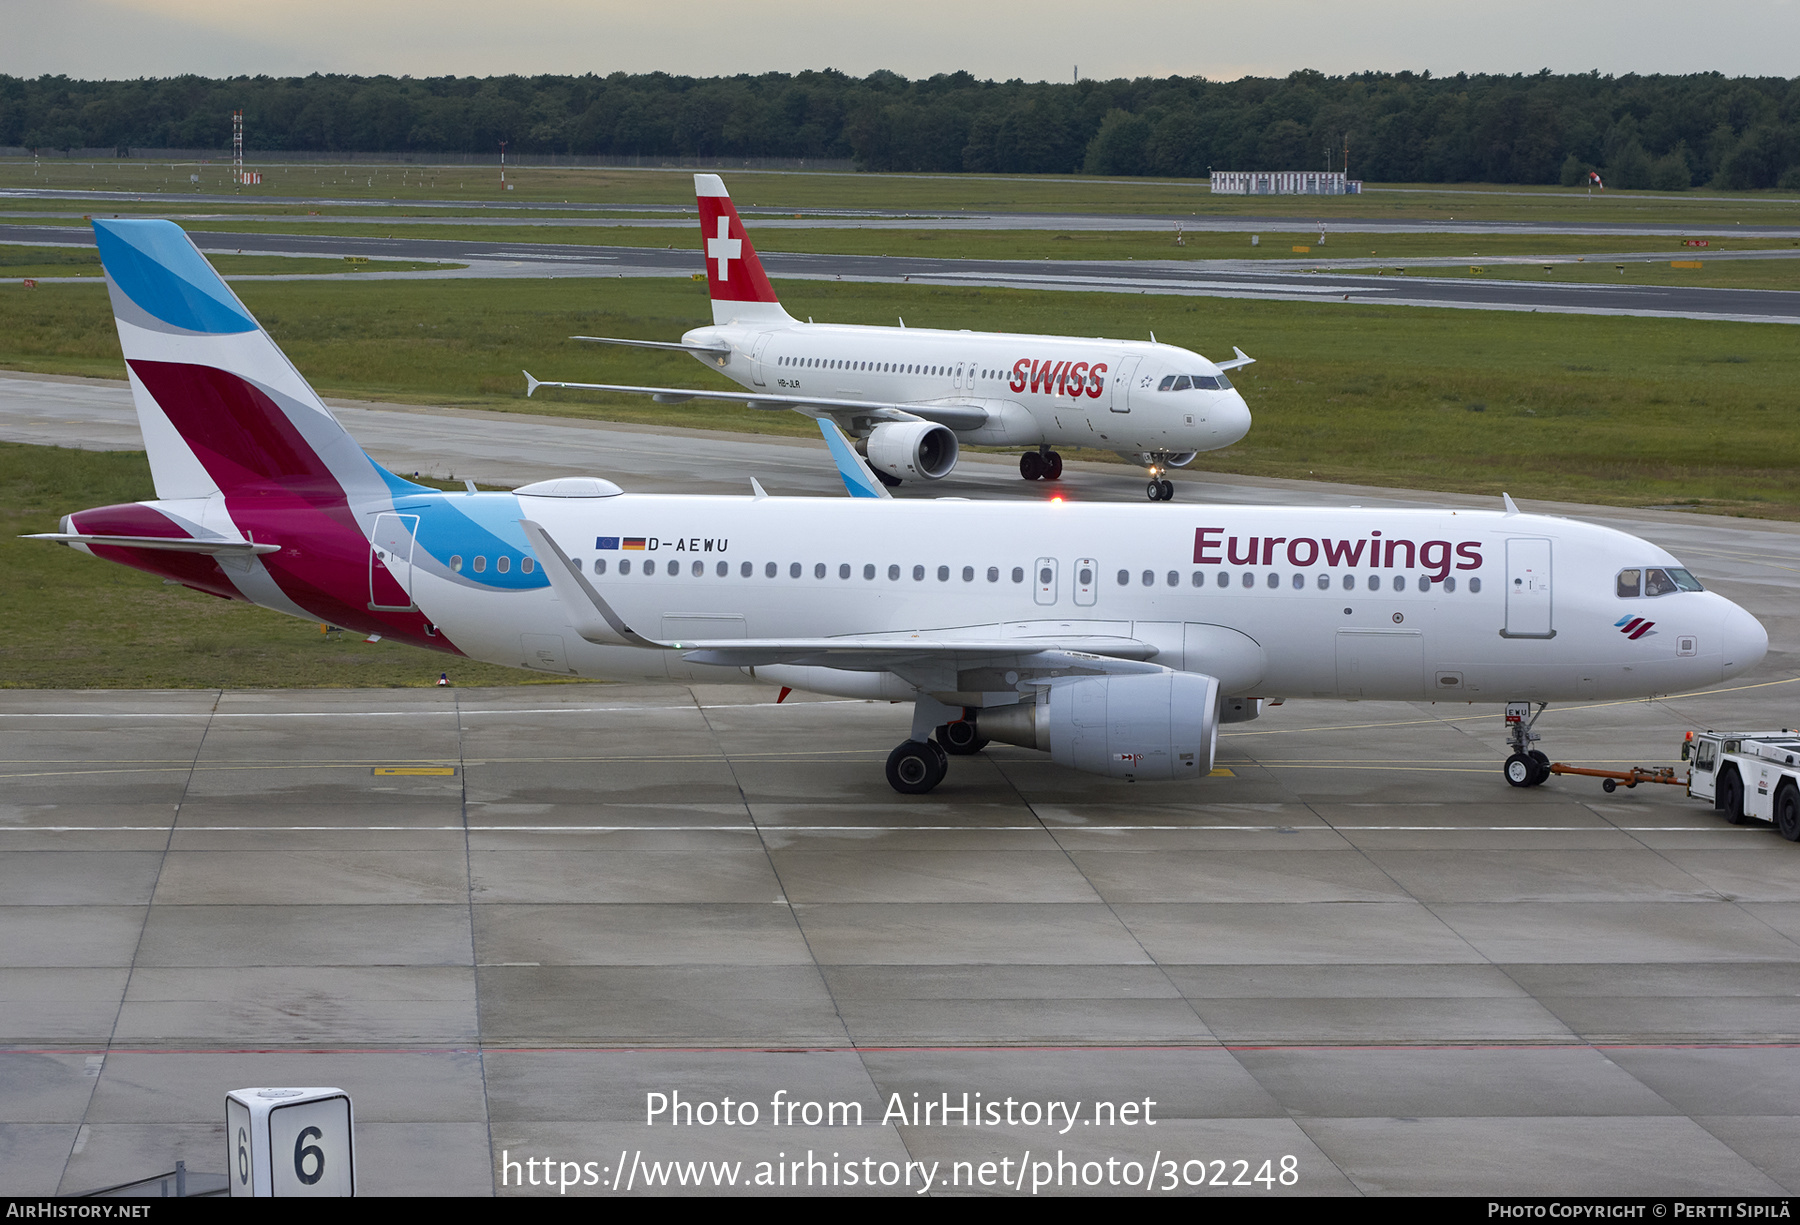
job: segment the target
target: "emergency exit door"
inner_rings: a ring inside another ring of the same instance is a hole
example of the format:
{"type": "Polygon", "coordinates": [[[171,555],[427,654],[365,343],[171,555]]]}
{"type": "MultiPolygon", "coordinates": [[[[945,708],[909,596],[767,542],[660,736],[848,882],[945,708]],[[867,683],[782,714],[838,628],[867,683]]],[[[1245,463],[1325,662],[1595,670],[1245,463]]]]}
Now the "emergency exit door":
{"type": "Polygon", "coordinates": [[[1552,579],[1552,541],[1540,538],[1516,538],[1507,540],[1506,615],[1503,637],[1546,639],[1554,637],[1552,579]]]}

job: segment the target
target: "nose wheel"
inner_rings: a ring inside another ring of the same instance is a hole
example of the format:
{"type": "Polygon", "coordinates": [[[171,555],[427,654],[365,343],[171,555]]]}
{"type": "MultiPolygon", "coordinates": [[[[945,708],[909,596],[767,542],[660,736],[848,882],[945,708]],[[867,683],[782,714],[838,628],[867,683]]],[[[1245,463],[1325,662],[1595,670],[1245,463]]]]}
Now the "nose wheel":
{"type": "Polygon", "coordinates": [[[1530,702],[1511,702],[1507,704],[1506,718],[1508,743],[1513,750],[1503,765],[1503,774],[1509,784],[1516,787],[1526,788],[1539,786],[1550,777],[1550,762],[1546,754],[1529,746],[1541,738],[1531,729],[1547,707],[1548,703],[1539,703],[1536,712],[1532,714],[1530,702]]]}
{"type": "Polygon", "coordinates": [[[1155,502],[1162,502],[1171,501],[1174,495],[1174,485],[1163,476],[1163,469],[1153,466],[1149,471],[1150,479],[1146,488],[1148,500],[1155,502]]]}

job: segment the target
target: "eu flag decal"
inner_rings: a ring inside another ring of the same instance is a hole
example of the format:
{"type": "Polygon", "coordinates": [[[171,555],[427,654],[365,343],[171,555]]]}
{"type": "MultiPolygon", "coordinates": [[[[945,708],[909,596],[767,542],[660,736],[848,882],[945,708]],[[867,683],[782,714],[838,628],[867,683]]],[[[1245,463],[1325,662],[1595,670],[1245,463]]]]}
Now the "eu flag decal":
{"type": "Polygon", "coordinates": [[[620,538],[616,537],[597,537],[595,546],[596,550],[618,550],[620,547],[620,538]]]}

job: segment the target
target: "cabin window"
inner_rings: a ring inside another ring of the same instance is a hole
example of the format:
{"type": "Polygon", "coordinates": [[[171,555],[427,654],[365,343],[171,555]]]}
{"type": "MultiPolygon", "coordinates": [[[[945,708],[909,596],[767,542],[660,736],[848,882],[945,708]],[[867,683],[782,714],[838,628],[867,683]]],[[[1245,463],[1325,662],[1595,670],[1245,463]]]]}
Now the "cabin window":
{"type": "Polygon", "coordinates": [[[887,571],[888,581],[898,581],[901,576],[901,567],[897,564],[890,564],[887,571]]]}
{"type": "Polygon", "coordinates": [[[594,563],[593,572],[597,575],[604,575],[607,570],[607,560],[603,558],[597,558],[594,563]]]}
{"type": "Polygon", "coordinates": [[[916,564],[912,567],[912,577],[914,581],[923,581],[925,574],[925,566],[916,564]]]}
{"type": "Polygon", "coordinates": [[[1172,570],[1166,573],[1166,584],[1170,587],[1175,587],[1179,585],[1180,580],[1180,576],[1178,572],[1172,570]]]}
{"type": "Polygon", "coordinates": [[[1456,589],[1457,581],[1454,576],[1448,576],[1441,580],[1441,585],[1445,591],[1453,593],[1456,589]]]}
{"type": "Polygon", "coordinates": [[[754,570],[754,564],[748,561],[743,561],[740,566],[740,576],[747,579],[753,576],[754,570]]]}
{"type": "Polygon", "coordinates": [[[1149,587],[1154,585],[1155,578],[1154,571],[1146,570],[1141,573],[1141,582],[1143,586],[1149,587]]]}
{"type": "Polygon", "coordinates": [[[1297,573],[1292,576],[1292,587],[1296,590],[1303,590],[1305,585],[1305,580],[1304,575],[1297,573]]]}
{"type": "Polygon", "coordinates": [[[802,563],[794,562],[790,563],[789,572],[791,579],[797,579],[801,577],[802,571],[802,563]]]}
{"type": "Polygon", "coordinates": [[[1000,576],[998,567],[990,566],[987,570],[987,580],[991,583],[998,582],[1000,576]]]}
{"type": "Polygon", "coordinates": [[[454,573],[460,573],[463,568],[463,558],[459,555],[452,555],[449,561],[450,570],[454,573]]]}
{"type": "Polygon", "coordinates": [[[1204,572],[1196,571],[1192,575],[1192,586],[1199,588],[1203,587],[1205,579],[1204,572]]]}
{"type": "Polygon", "coordinates": [[[1255,584],[1255,577],[1253,573],[1249,572],[1243,572],[1241,576],[1241,585],[1246,588],[1253,588],[1255,584]]]}
{"type": "Polygon", "coordinates": [[[729,563],[722,560],[716,563],[715,573],[717,577],[722,578],[728,577],[730,568],[729,563]]]}
{"type": "Polygon", "coordinates": [[[1011,574],[1011,579],[1016,584],[1023,583],[1025,576],[1024,571],[1022,567],[1013,567],[1011,574]]]}
{"type": "Polygon", "coordinates": [[[1405,590],[1407,585],[1406,579],[1404,575],[1395,575],[1392,581],[1393,589],[1397,592],[1405,590]]]}
{"type": "Polygon", "coordinates": [[[1379,591],[1381,588],[1381,579],[1379,575],[1369,575],[1367,581],[1367,588],[1371,591],[1379,591]]]}
{"type": "Polygon", "coordinates": [[[1221,588],[1228,588],[1230,585],[1230,576],[1228,572],[1224,571],[1217,572],[1216,581],[1217,585],[1221,588]]]}
{"type": "Polygon", "coordinates": [[[486,568],[487,560],[484,556],[476,556],[473,561],[473,571],[478,574],[485,572],[486,568]]]}
{"type": "Polygon", "coordinates": [[[772,579],[778,576],[778,564],[771,561],[765,564],[765,577],[772,579]]]}
{"type": "Polygon", "coordinates": [[[1119,586],[1128,586],[1130,579],[1129,571],[1122,569],[1117,572],[1117,581],[1119,586]]]}
{"type": "Polygon", "coordinates": [[[619,572],[622,576],[631,574],[632,564],[630,559],[621,559],[619,563],[619,572]]]}
{"type": "Polygon", "coordinates": [[[839,576],[840,580],[847,580],[851,578],[852,568],[849,563],[842,563],[839,567],[839,576]]]}
{"type": "Polygon", "coordinates": [[[1354,574],[1344,574],[1342,581],[1342,588],[1347,591],[1356,589],[1356,579],[1354,574]]]}
{"type": "Polygon", "coordinates": [[[1329,590],[1331,583],[1331,578],[1329,574],[1325,573],[1320,573],[1317,577],[1316,586],[1322,591],[1329,590]]]}
{"type": "Polygon", "coordinates": [[[1478,594],[1481,590],[1481,581],[1479,577],[1471,577],[1469,581],[1469,590],[1471,594],[1478,594]]]}
{"type": "Polygon", "coordinates": [[[1267,575],[1266,586],[1270,589],[1278,589],[1280,584],[1280,579],[1277,573],[1272,572],[1267,575]]]}
{"type": "Polygon", "coordinates": [[[950,575],[950,568],[946,565],[939,565],[937,568],[937,577],[938,581],[943,582],[949,581],[950,575]]]}
{"type": "Polygon", "coordinates": [[[691,575],[694,577],[703,577],[705,570],[705,563],[697,559],[691,562],[691,575]]]}
{"type": "Polygon", "coordinates": [[[965,582],[973,582],[975,578],[974,566],[965,566],[962,570],[962,580],[965,582]]]}
{"type": "Polygon", "coordinates": [[[863,578],[867,581],[874,580],[876,576],[876,568],[874,564],[865,564],[863,570],[863,578]]]}

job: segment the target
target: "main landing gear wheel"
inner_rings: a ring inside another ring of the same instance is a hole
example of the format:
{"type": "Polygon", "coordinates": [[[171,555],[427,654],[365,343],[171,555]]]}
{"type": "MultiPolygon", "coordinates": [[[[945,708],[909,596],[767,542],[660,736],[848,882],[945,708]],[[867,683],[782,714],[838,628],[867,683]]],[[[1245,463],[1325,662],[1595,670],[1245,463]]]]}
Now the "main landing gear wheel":
{"type": "Polygon", "coordinates": [[[886,775],[891,787],[902,794],[918,795],[927,793],[936,787],[947,774],[948,756],[942,747],[931,741],[908,741],[898,746],[891,752],[886,764],[886,775]]]}
{"type": "Polygon", "coordinates": [[[1036,481],[1044,478],[1046,473],[1046,467],[1044,459],[1037,451],[1025,453],[1021,456],[1019,466],[1022,478],[1029,481],[1036,481]]]}
{"type": "Polygon", "coordinates": [[[936,741],[949,755],[975,755],[989,744],[990,740],[977,736],[975,724],[966,720],[940,725],[936,730],[936,741]]]}
{"type": "Polygon", "coordinates": [[[1060,479],[1063,471],[1063,460],[1059,453],[1052,451],[1042,457],[1044,464],[1044,472],[1043,479],[1053,481],[1060,479]]]}
{"type": "Polygon", "coordinates": [[[902,478],[886,472],[878,468],[871,467],[871,471],[882,484],[890,488],[899,486],[902,482],[902,478]]]}

